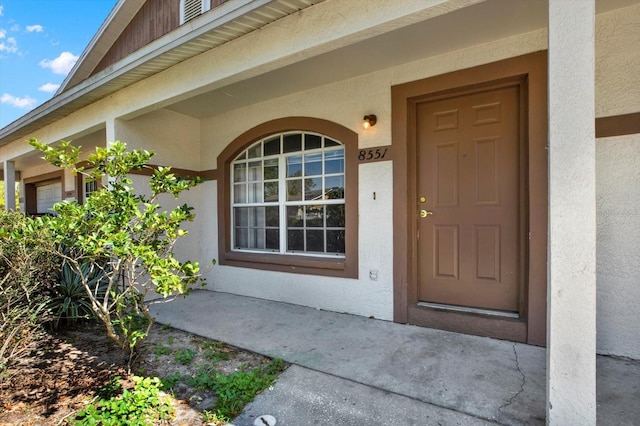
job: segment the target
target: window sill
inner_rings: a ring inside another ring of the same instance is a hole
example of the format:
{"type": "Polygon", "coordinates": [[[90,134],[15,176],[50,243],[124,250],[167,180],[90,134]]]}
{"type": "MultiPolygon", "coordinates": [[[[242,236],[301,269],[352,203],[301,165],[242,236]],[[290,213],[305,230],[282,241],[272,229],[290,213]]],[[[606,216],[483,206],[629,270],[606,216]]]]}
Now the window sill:
{"type": "Polygon", "coordinates": [[[302,274],[317,275],[350,278],[358,278],[357,269],[352,266],[345,258],[340,258],[334,259],[330,258],[303,256],[263,253],[251,253],[228,251],[220,257],[220,264],[223,265],[256,269],[302,274]]]}

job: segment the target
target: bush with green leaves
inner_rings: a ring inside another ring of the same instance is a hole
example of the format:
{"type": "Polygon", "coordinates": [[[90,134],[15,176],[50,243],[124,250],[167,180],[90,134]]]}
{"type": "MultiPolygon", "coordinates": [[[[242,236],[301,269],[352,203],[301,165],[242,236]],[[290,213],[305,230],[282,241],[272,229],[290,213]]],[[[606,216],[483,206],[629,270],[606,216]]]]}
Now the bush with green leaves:
{"type": "Polygon", "coordinates": [[[78,426],[91,425],[118,426],[122,425],[135,426],[149,426],[169,422],[176,410],[170,405],[170,398],[160,391],[161,383],[158,378],[131,376],[130,378],[134,383],[134,388],[130,390],[123,390],[117,376],[101,393],[105,396],[77,413],[74,424],[78,426]]]}
{"type": "Polygon", "coordinates": [[[87,159],[85,168],[80,165],[80,149],[65,140],[54,147],[32,138],[29,143],[44,154],[43,158],[55,166],[69,170],[74,175],[83,174],[90,180],[101,182],[106,176],[108,184],[91,193],[83,205],[75,202],[61,202],[54,206],[55,215],[43,218],[58,247],[57,253],[79,277],[91,303],[91,307],[96,316],[105,326],[107,335],[129,356],[129,367],[140,342],[150,331],[153,321],[146,298],[149,294],[158,293],[166,299],[188,294],[192,287],[201,281],[198,262],[177,260],[173,252],[175,242],[188,232],[182,228],[183,223],[194,219],[193,208],[185,204],[169,210],[161,210],[159,196],[166,194],[176,197],[199,183],[199,179],[182,178],[172,173],[169,167],[152,168],[149,164],[154,152],[143,150],[128,151],[124,143],[117,141],[106,147],[98,147],[87,159]],[[148,195],[134,187],[130,172],[146,169],[151,173],[148,195]],[[106,292],[98,294],[92,284],[93,275],[85,273],[85,265],[90,265],[92,271],[100,271],[106,279],[106,292]]]}
{"type": "Polygon", "coordinates": [[[0,211],[0,272],[0,373],[28,350],[30,344],[42,334],[42,326],[49,318],[45,290],[50,287],[55,280],[55,272],[58,266],[57,259],[49,254],[55,245],[40,220],[32,220],[20,213],[8,211],[0,211]]]}

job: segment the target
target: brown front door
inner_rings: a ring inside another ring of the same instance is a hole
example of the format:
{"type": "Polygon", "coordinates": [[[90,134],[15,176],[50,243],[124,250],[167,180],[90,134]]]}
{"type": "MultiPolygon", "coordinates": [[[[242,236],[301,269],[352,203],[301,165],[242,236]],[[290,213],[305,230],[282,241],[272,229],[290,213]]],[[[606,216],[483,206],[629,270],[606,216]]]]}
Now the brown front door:
{"type": "Polygon", "coordinates": [[[417,170],[417,204],[418,214],[417,241],[418,297],[420,301],[515,312],[519,310],[520,253],[519,216],[520,189],[519,174],[519,92],[517,87],[510,86],[419,103],[416,110],[417,170]]]}

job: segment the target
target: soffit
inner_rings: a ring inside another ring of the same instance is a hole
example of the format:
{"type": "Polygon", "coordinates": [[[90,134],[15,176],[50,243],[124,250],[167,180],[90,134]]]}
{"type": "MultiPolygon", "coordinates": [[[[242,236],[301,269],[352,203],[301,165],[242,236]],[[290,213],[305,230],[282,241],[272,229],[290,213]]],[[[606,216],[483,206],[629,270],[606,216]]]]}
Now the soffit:
{"type": "MultiPolygon", "coordinates": [[[[25,136],[121,89],[158,73],[176,64],[261,28],[284,17],[298,12],[325,0],[231,0],[177,28],[109,68],[62,92],[24,116],[0,130],[0,146],[25,136]]],[[[96,46],[101,42],[97,39],[96,46]]]]}
{"type": "MultiPolygon", "coordinates": [[[[165,106],[169,110],[198,119],[209,117],[231,110],[271,99],[305,91],[312,88],[358,76],[454,51],[545,28],[548,22],[548,11],[547,2],[538,0],[489,0],[468,7],[399,29],[375,36],[366,40],[280,68],[276,70],[165,106]]],[[[637,3],[639,0],[597,0],[597,13],[602,13],[637,3]]]]}

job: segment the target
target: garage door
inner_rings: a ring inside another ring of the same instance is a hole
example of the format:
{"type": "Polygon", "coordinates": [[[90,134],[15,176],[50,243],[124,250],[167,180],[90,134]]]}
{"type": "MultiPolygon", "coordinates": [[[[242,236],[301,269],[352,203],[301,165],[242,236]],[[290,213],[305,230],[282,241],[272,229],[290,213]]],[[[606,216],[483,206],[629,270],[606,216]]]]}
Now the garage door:
{"type": "Polygon", "coordinates": [[[40,186],[37,187],[37,213],[41,214],[50,212],[54,204],[62,200],[62,193],[61,182],[54,183],[40,186]]]}

